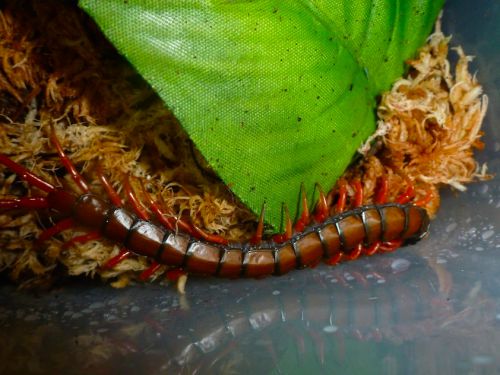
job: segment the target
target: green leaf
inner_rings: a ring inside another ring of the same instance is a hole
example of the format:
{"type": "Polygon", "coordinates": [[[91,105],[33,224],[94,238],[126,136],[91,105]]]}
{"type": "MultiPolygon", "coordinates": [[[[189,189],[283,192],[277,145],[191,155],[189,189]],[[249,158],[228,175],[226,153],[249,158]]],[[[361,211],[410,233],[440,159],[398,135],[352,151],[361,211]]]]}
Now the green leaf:
{"type": "Polygon", "coordinates": [[[315,182],[329,189],[347,167],[360,144],[375,130],[375,98],[396,78],[402,74],[404,60],[410,58],[424,41],[431,29],[442,3],[434,0],[335,0],[180,0],[176,1],[134,0],[81,0],[79,5],[92,16],[107,36],[154,88],[180,121],[208,162],[241,199],[256,212],[266,201],[268,222],[279,227],[281,219],[281,205],[284,201],[293,211],[297,206],[300,186],[303,182],[311,198],[315,182]]]}

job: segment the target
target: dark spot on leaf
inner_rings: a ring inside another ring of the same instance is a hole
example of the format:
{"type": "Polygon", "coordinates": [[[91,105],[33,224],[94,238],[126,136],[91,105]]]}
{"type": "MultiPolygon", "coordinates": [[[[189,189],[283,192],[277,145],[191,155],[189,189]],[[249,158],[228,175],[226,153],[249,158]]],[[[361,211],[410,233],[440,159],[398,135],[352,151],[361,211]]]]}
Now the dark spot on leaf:
{"type": "Polygon", "coordinates": [[[353,89],[353,83],[351,83],[349,87],[349,91],[352,91],[353,89]]]}
{"type": "Polygon", "coordinates": [[[353,132],[352,134],[352,138],[355,138],[358,134],[357,130],[356,132],[353,132]]]}
{"type": "Polygon", "coordinates": [[[301,117],[297,117],[297,122],[301,122],[302,120],[302,118],[301,117]]]}
{"type": "Polygon", "coordinates": [[[316,99],[319,100],[320,98],[320,96],[317,96],[316,99]]]}

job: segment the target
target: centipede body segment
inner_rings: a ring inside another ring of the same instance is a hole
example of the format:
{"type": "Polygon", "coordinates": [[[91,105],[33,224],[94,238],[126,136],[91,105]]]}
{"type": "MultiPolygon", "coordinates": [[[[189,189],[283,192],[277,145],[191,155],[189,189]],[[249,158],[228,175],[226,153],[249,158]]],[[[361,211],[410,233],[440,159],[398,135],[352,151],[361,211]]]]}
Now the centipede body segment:
{"type": "MultiPolygon", "coordinates": [[[[314,223],[281,243],[273,241],[252,241],[248,243],[214,243],[194,237],[190,234],[176,232],[149,219],[147,214],[135,214],[122,206],[118,206],[84,189],[81,195],[54,187],[28,171],[4,155],[0,155],[0,162],[31,184],[47,192],[47,196],[40,199],[34,204],[27,200],[17,200],[17,207],[26,208],[46,207],[67,218],[68,225],[56,225],[44,234],[47,238],[69,227],[74,223],[94,233],[90,238],[100,235],[120,245],[129,252],[150,258],[157,262],[195,274],[211,275],[229,278],[246,277],[262,277],[270,275],[282,275],[294,269],[314,266],[322,259],[356,258],[363,251],[367,254],[375,253],[372,249],[380,243],[416,242],[426,235],[429,227],[429,218],[425,209],[408,203],[389,203],[362,206],[328,217],[324,221],[314,223]]],[[[12,208],[13,200],[0,200],[0,208],[12,208]]],[[[74,176],[74,167],[68,166],[69,160],[60,149],[61,157],[74,176]]],[[[81,182],[79,175],[75,180],[81,182]]]]}

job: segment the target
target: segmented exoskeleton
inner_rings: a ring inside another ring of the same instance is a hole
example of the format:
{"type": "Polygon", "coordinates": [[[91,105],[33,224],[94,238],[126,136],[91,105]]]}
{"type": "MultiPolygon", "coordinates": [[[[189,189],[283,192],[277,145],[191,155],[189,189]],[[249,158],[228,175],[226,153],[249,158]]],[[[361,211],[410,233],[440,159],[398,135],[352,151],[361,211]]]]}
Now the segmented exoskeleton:
{"type": "MultiPolygon", "coordinates": [[[[111,267],[132,252],[156,260],[150,269],[144,272],[148,277],[163,264],[192,273],[232,278],[241,277],[261,277],[269,275],[282,275],[296,268],[302,268],[315,265],[323,258],[334,264],[343,258],[354,259],[364,253],[370,255],[381,249],[394,249],[404,243],[417,241],[426,235],[429,227],[429,218],[425,209],[404,201],[409,199],[404,199],[399,202],[362,206],[326,218],[326,205],[320,205],[320,213],[314,216],[317,222],[310,225],[310,216],[301,219],[301,231],[294,234],[290,232],[284,239],[273,241],[262,241],[262,214],[259,225],[260,231],[249,243],[230,243],[221,237],[208,235],[196,227],[187,227],[189,233],[177,232],[163,216],[158,206],[151,200],[152,209],[157,215],[158,222],[152,221],[147,213],[134,203],[134,213],[121,205],[121,200],[101,173],[100,178],[110,197],[110,202],[90,192],[88,186],[65,154],[53,131],[51,138],[59,154],[61,161],[83,193],[79,194],[53,186],[4,155],[0,154],[0,162],[27,182],[47,193],[45,197],[28,197],[0,200],[0,208],[50,209],[66,218],[44,232],[38,240],[44,240],[77,224],[91,231],[87,238],[105,237],[124,247],[120,255],[110,260],[106,266],[111,267]]],[[[133,203],[138,198],[129,190],[129,197],[133,203]]]]}

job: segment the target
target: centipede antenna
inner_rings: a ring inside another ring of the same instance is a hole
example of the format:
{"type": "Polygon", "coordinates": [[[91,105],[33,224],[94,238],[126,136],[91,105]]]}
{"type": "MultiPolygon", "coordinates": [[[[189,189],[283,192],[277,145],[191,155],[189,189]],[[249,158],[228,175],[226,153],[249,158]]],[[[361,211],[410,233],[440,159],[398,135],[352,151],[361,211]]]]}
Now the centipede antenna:
{"type": "Polygon", "coordinates": [[[301,186],[301,192],[302,212],[300,217],[297,221],[295,225],[295,230],[298,232],[302,232],[309,223],[311,219],[308,204],[306,191],[304,183],[302,183],[301,186]]]}
{"type": "Polygon", "coordinates": [[[45,181],[22,166],[14,161],[4,154],[0,154],[0,164],[2,164],[8,168],[22,179],[39,189],[48,193],[52,192],[56,190],[55,186],[45,181]]]}
{"type": "Polygon", "coordinates": [[[21,198],[5,199],[0,199],[0,210],[4,209],[7,210],[22,208],[25,209],[43,209],[48,208],[48,202],[46,197],[19,197],[21,198]]]}
{"type": "Polygon", "coordinates": [[[127,258],[133,253],[123,247],[119,253],[119,254],[109,259],[102,267],[104,269],[111,269],[127,258]]]}
{"type": "Polygon", "coordinates": [[[251,245],[257,245],[261,243],[263,235],[264,228],[264,224],[265,210],[266,207],[265,202],[262,206],[260,215],[255,234],[254,235],[250,240],[251,245]]]}
{"type": "Polygon", "coordinates": [[[316,187],[318,190],[319,194],[318,201],[316,205],[313,217],[316,222],[321,223],[328,217],[328,212],[329,214],[327,199],[319,183],[316,183],[316,187]]]}
{"type": "Polygon", "coordinates": [[[112,186],[108,179],[104,176],[101,165],[99,165],[98,164],[96,173],[112,203],[117,207],[121,207],[123,203],[119,195],[115,189],[112,186]]]}
{"type": "Polygon", "coordinates": [[[86,193],[90,191],[88,185],[65,153],[57,137],[53,124],[50,124],[50,139],[56,149],[60,159],[63,165],[77,185],[82,191],[86,193]]]}

